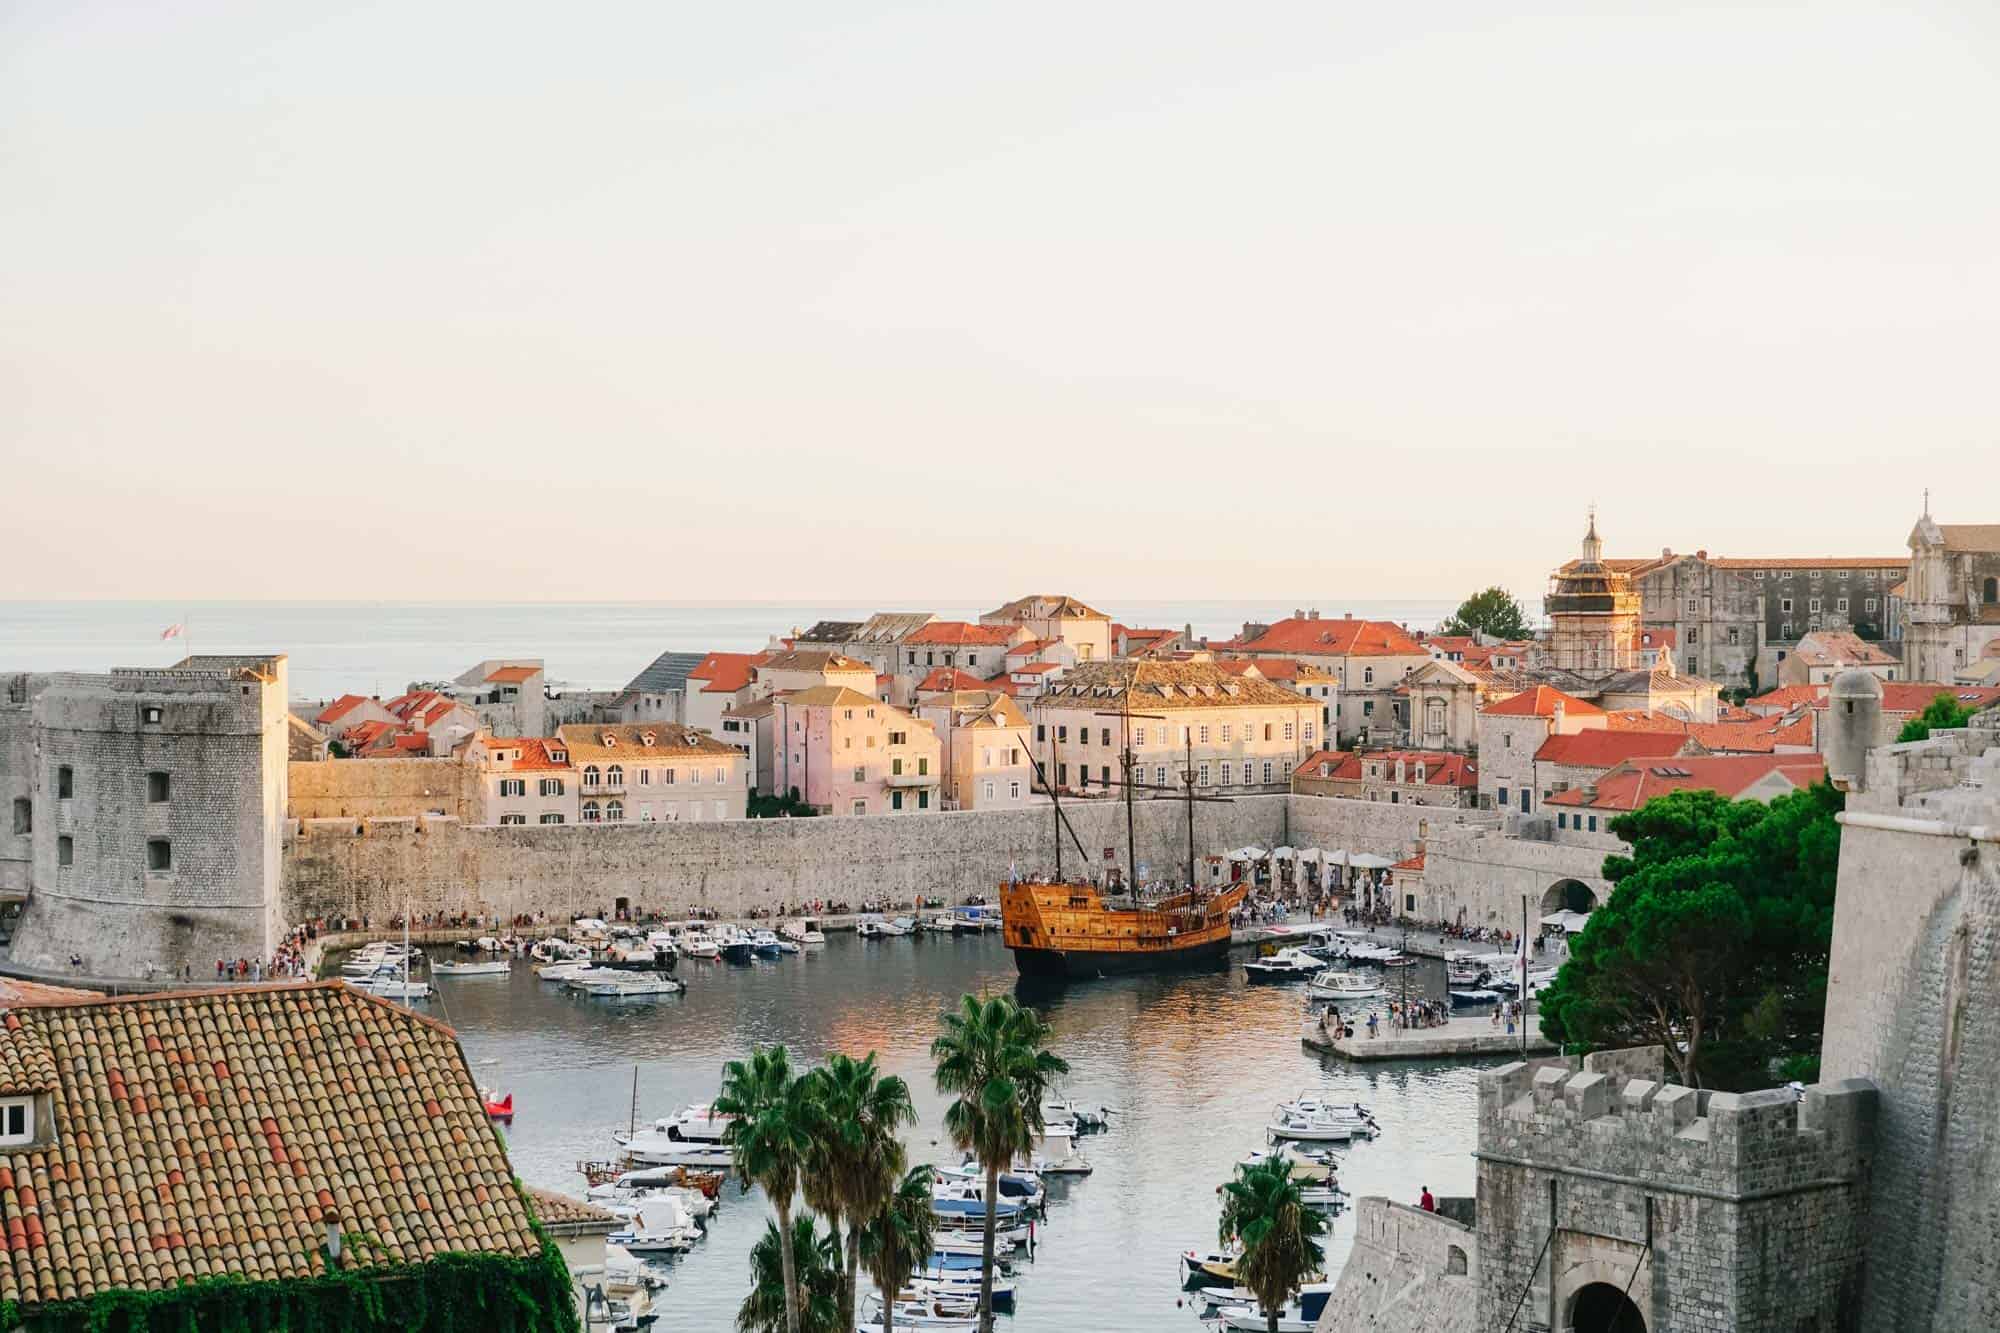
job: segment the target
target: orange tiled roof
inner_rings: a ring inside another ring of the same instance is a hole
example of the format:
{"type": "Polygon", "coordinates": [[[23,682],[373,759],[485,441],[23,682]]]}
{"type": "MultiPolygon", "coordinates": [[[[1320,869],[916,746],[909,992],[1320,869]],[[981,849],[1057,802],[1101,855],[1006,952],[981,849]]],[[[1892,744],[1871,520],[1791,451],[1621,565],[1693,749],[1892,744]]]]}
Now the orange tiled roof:
{"type": "Polygon", "coordinates": [[[567,748],[573,764],[589,761],[643,763],[650,759],[697,756],[738,757],[741,752],[705,732],[674,723],[568,724],[558,727],[559,744],[567,748]]]}
{"type": "Polygon", "coordinates": [[[770,654],[763,653],[710,652],[688,675],[688,679],[703,681],[702,692],[732,693],[750,685],[753,667],[762,663],[770,654]]]}
{"type": "Polygon", "coordinates": [[[1425,869],[1427,853],[1420,851],[1414,855],[1393,865],[1391,869],[1395,871],[1409,871],[1420,872],[1425,869]]]}
{"type": "Polygon", "coordinates": [[[936,667],[931,670],[915,688],[920,692],[970,690],[983,690],[988,688],[986,680],[956,668],[936,667]]]}
{"type": "Polygon", "coordinates": [[[1061,641],[1055,640],[1031,638],[1008,647],[1006,655],[1010,657],[1021,656],[1032,658],[1042,650],[1061,641]]]}
{"type": "Polygon", "coordinates": [[[954,646],[1005,646],[1017,631],[1014,625],[984,625],[951,621],[933,621],[914,632],[904,640],[905,646],[937,645],[954,646]]]}
{"type": "Polygon", "coordinates": [[[1849,632],[1814,631],[1806,636],[1793,651],[1799,659],[1812,666],[1889,666],[1897,664],[1898,659],[1889,653],[1849,632]]]}
{"type": "Polygon", "coordinates": [[[344,743],[351,749],[364,747],[374,742],[384,735],[398,730],[397,724],[379,720],[372,720],[358,724],[346,733],[344,743]]]}
{"type": "Polygon", "coordinates": [[[1753,708],[1763,708],[1786,710],[1802,704],[1811,704],[1825,697],[1826,686],[1822,684],[1799,684],[1780,687],[1749,699],[1747,704],[1753,708]]]}
{"type": "Polygon", "coordinates": [[[1561,705],[1567,716],[1603,716],[1605,711],[1595,705],[1548,685],[1538,685],[1497,703],[1489,705],[1479,710],[1483,716],[1523,716],[1552,717],[1557,704],[1561,705]]]}
{"type": "Polygon", "coordinates": [[[527,771],[544,770],[567,771],[574,767],[566,762],[557,762],[551,758],[545,740],[540,738],[511,738],[491,739],[488,743],[489,754],[495,749],[510,750],[518,747],[520,758],[511,762],[511,771],[527,771]]]}
{"type": "Polygon", "coordinates": [[[625,1224],[620,1216],[594,1204],[555,1192],[524,1185],[523,1189],[537,1218],[555,1234],[608,1232],[622,1229],[625,1224]]]}
{"type": "Polygon", "coordinates": [[[317,715],[316,721],[322,725],[336,721],[360,705],[369,701],[367,697],[354,694],[346,694],[341,696],[326,707],[317,715]]]}
{"type": "Polygon", "coordinates": [[[477,1087],[451,1030],[335,981],[20,1006],[0,1017],[0,1066],[51,1094],[54,1142],[44,1147],[0,1152],[0,1217],[10,1252],[0,1267],[0,1298],[28,1307],[121,1289],[158,1290],[221,1274],[264,1281],[318,1276],[327,1216],[375,1243],[347,1250],[349,1269],[411,1264],[453,1251],[531,1257],[540,1249],[508,1161],[484,1114],[477,1087]]]}
{"type": "Polygon", "coordinates": [[[1819,755],[1786,754],[1782,755],[1679,756],[1667,759],[1643,759],[1626,762],[1604,774],[1596,781],[1594,799],[1585,788],[1576,788],[1550,796],[1546,804],[1616,811],[1633,811],[1655,797],[1677,790],[1713,790],[1731,799],[1775,771],[1784,775],[1794,787],[1804,788],[1825,775],[1825,762],[1819,755]]]}
{"type": "MultiPolygon", "coordinates": [[[[1927,682],[1882,682],[1882,711],[1886,714],[1919,714],[1941,693],[1950,695],[1959,704],[1980,712],[2000,702],[2000,687],[1976,687],[1927,682]]],[[[1812,702],[1815,709],[1825,709],[1830,703],[1823,693],[1812,702]]]]}
{"type": "Polygon", "coordinates": [[[1325,776],[1328,780],[1360,781],[1364,779],[1363,760],[1383,762],[1387,765],[1382,781],[1392,781],[1395,761],[1404,760],[1407,782],[1413,782],[1415,766],[1420,763],[1425,766],[1424,785],[1469,788],[1477,786],[1477,765],[1469,756],[1454,752],[1410,750],[1380,751],[1319,751],[1310,756],[1294,770],[1294,777],[1321,778],[1318,768],[1323,763],[1334,764],[1333,771],[1325,776]]]}
{"type": "Polygon", "coordinates": [[[1252,653],[1305,654],[1324,656],[1377,656],[1400,655],[1428,657],[1428,652],[1400,626],[1390,622],[1343,619],[1288,618],[1275,623],[1254,639],[1239,646],[1242,651],[1252,653]]]}
{"type": "Polygon", "coordinates": [[[1010,666],[1009,671],[1013,673],[1030,674],[1041,674],[1056,670],[1056,664],[1042,661],[1033,661],[1010,666]]]}
{"type": "Polygon", "coordinates": [[[515,684],[525,683],[542,672],[542,668],[525,666],[511,666],[498,668],[485,677],[486,683],[515,684]]]}
{"type": "Polygon", "coordinates": [[[1679,753],[1687,745],[1687,738],[1681,734],[1663,731],[1615,731],[1604,728],[1594,728],[1571,734],[1549,736],[1538,749],[1534,757],[1536,761],[1571,766],[1607,769],[1627,760],[1645,757],[1664,757],[1679,753]]]}

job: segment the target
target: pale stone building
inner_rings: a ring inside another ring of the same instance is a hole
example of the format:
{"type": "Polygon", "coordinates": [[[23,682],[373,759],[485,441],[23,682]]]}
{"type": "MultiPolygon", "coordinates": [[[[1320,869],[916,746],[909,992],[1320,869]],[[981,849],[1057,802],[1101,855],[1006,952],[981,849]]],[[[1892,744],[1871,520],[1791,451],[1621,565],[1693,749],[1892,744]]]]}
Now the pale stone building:
{"type": "Polygon", "coordinates": [[[749,757],[719,739],[681,724],[568,725],[559,734],[577,778],[577,821],[584,824],[718,821],[744,818],[752,772],[749,757]]]}
{"type": "Polygon", "coordinates": [[[1640,598],[1625,562],[1606,562],[1592,511],[1579,558],[1561,567],[1552,575],[1543,606],[1551,624],[1546,646],[1550,666],[1586,677],[1633,670],[1639,666],[1640,598]]]}
{"type": "Polygon", "coordinates": [[[1293,773],[1293,789],[1296,793],[1412,805],[1476,809],[1478,802],[1478,770],[1476,760],[1461,752],[1388,750],[1380,751],[1321,751],[1308,757],[1293,773]]]}
{"type": "Polygon", "coordinates": [[[1965,665],[1987,658],[2000,658],[2000,524],[1947,525],[1936,523],[1926,511],[1910,534],[1909,578],[1901,595],[1905,662],[1909,679],[1951,681],[1965,665]]]}
{"type": "Polygon", "coordinates": [[[1233,675],[1211,659],[1183,661],[1136,659],[1081,663],[1034,703],[1035,757],[1064,794],[1109,795],[1122,790],[1122,752],[1129,742],[1141,790],[1177,787],[1191,763],[1199,789],[1286,790],[1299,763],[1318,746],[1321,735],[1318,703],[1255,675],[1233,675]]]}
{"type": "MultiPolygon", "coordinates": [[[[519,736],[541,736],[547,734],[544,664],[541,659],[506,658],[485,660],[459,675],[443,690],[470,707],[475,714],[477,725],[496,735],[519,736]]],[[[412,692],[422,687],[411,686],[412,692]]]]}
{"type": "Polygon", "coordinates": [[[631,679],[611,703],[612,720],[620,722],[686,722],[685,708],[690,673],[707,660],[703,654],[669,650],[662,653],[631,679]]]}
{"type": "Polygon", "coordinates": [[[762,653],[710,652],[687,672],[684,682],[681,723],[696,730],[719,735],[724,714],[751,702],[755,697],[755,668],[768,654],[762,653]]]}
{"type": "Polygon", "coordinates": [[[1033,771],[1030,759],[1031,723],[1013,699],[997,691],[970,689],[926,694],[915,713],[930,724],[939,740],[944,761],[942,796],[945,809],[984,810],[1017,808],[1033,803],[1033,771]]]}
{"type": "Polygon", "coordinates": [[[980,624],[988,626],[1020,626],[1036,639],[1060,640],[1071,646],[1078,662],[1103,661],[1113,656],[1110,617],[1070,596],[1057,594],[1041,594],[1019,598],[980,616],[980,624]]]}
{"type": "Polygon", "coordinates": [[[796,788],[804,802],[831,815],[876,815],[941,809],[943,770],[941,745],[932,724],[869,695],[845,687],[825,686],[773,698],[772,739],[773,789],[780,794],[796,788]]]}
{"type": "Polygon", "coordinates": [[[580,782],[562,738],[501,738],[481,736],[466,746],[463,761],[476,776],[479,796],[478,812],[471,822],[490,825],[559,825],[579,822],[580,782]]]}
{"type": "Polygon", "coordinates": [[[1780,664],[1778,678],[1780,685],[1827,684],[1839,673],[1848,669],[1860,669],[1885,681],[1897,680],[1900,667],[1899,659],[1878,646],[1864,641],[1849,631],[1814,631],[1801,638],[1780,664]]]}
{"type": "Polygon", "coordinates": [[[348,731],[365,723],[372,722],[393,726],[398,720],[379,699],[353,694],[345,694],[327,704],[318,711],[313,719],[316,728],[331,741],[341,741],[348,731]]]}
{"type": "Polygon", "coordinates": [[[936,671],[963,672],[983,684],[1006,671],[1010,646],[1032,639],[1030,632],[1019,626],[934,620],[906,636],[901,642],[895,671],[894,702],[905,707],[914,704],[920,685],[936,671]]]}
{"type": "Polygon", "coordinates": [[[1548,685],[1534,687],[1481,710],[1479,717],[1479,791],[1481,808],[1531,814],[1537,807],[1536,754],[1549,738],[1607,725],[1604,709],[1548,685]]]}
{"type": "Polygon", "coordinates": [[[1417,669],[1404,682],[1410,741],[1415,747],[1430,750],[1474,751],[1478,744],[1478,713],[1482,707],[1508,699],[1537,683],[1527,672],[1511,667],[1476,666],[1445,657],[1417,669]]]}
{"type": "Polygon", "coordinates": [[[1290,618],[1263,627],[1230,650],[1251,658],[1286,657],[1320,669],[1334,678],[1339,710],[1338,741],[1394,741],[1404,733],[1408,719],[1402,715],[1404,697],[1397,692],[1405,679],[1432,660],[1428,651],[1400,626],[1389,622],[1355,620],[1349,615],[1337,620],[1322,619],[1317,611],[1301,610],[1290,618]]]}
{"type": "Polygon", "coordinates": [[[750,667],[752,682],[750,694],[753,699],[823,686],[843,687],[871,694],[875,687],[875,672],[869,664],[842,654],[821,650],[797,649],[766,654],[750,667]]]}

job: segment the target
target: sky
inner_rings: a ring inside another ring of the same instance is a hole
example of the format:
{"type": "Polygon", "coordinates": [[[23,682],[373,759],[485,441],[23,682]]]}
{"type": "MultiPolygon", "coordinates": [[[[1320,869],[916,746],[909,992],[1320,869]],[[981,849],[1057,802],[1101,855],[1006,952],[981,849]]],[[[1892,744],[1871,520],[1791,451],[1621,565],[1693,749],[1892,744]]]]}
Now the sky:
{"type": "Polygon", "coordinates": [[[0,599],[259,598],[948,600],[967,589],[1057,589],[1115,599],[1446,597],[1496,582],[1533,597],[1597,508],[1611,553],[1897,554],[1931,486],[1941,521],[1994,520],[1993,348],[2000,345],[2000,8],[1990,4],[1178,3],[513,4],[14,0],[0,8],[0,599]]]}

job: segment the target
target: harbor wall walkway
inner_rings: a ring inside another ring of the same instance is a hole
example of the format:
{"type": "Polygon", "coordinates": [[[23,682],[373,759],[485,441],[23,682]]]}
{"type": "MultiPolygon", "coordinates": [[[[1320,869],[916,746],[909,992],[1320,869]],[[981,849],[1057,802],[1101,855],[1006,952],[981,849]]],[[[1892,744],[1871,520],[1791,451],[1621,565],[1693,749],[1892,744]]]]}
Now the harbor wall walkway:
{"type": "MultiPolygon", "coordinates": [[[[1443,1215],[1371,1195],[1356,1201],[1354,1245],[1316,1328],[1316,1333],[1469,1333],[1477,1327],[1477,1236],[1471,1227],[1443,1215]]],[[[1472,1204],[1470,1199],[1439,1202],[1472,1204]]]]}
{"type": "MultiPolygon", "coordinates": [[[[1012,811],[915,813],[883,816],[578,826],[469,826],[447,817],[304,820],[288,827],[283,868],[284,919],[394,916],[405,910],[501,917],[544,911],[556,919],[615,910],[620,900],[671,917],[700,906],[729,918],[814,901],[908,905],[921,894],[956,902],[977,895],[993,900],[1012,866],[1023,875],[1053,870],[1052,820],[1045,808],[1012,811]]],[[[1421,830],[1454,818],[1458,811],[1281,794],[1245,796],[1195,807],[1195,851],[1199,857],[1250,844],[1339,847],[1401,856],[1415,849],[1421,830]]],[[[1126,860],[1126,809],[1116,801],[1077,801],[1062,806],[1076,840],[1064,835],[1063,868],[1073,873],[1084,859],[1095,872],[1126,860]]],[[[1140,864],[1151,876],[1177,878],[1187,856],[1186,808],[1179,802],[1138,802],[1134,815],[1140,864]]]]}

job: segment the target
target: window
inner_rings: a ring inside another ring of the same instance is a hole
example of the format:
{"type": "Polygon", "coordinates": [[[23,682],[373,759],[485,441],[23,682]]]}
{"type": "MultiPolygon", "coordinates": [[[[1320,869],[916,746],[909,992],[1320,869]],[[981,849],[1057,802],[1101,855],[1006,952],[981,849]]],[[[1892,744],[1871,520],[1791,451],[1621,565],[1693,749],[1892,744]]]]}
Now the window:
{"type": "Polygon", "coordinates": [[[1727,641],[1729,645],[1734,646],[1739,643],[1739,631],[1737,627],[1730,627],[1727,631],[1727,641]]]}
{"type": "Polygon", "coordinates": [[[162,771],[152,771],[147,774],[147,802],[154,804],[169,802],[170,797],[170,775],[162,771]]]}
{"type": "Polygon", "coordinates": [[[661,769],[662,785],[676,785],[677,779],[677,770],[672,768],[661,769]]]}
{"type": "Polygon", "coordinates": [[[1793,598],[1780,598],[1780,610],[1784,613],[1789,613],[1793,611],[1793,598]]]}
{"type": "Polygon", "coordinates": [[[700,775],[701,769],[697,766],[691,766],[690,773],[690,783],[694,785],[700,785],[701,781],[700,775]]]}
{"type": "Polygon", "coordinates": [[[499,785],[499,796],[504,797],[525,797],[525,780],[516,778],[502,779],[499,785]]]}
{"type": "Polygon", "coordinates": [[[582,774],[583,787],[587,790],[596,789],[601,783],[601,772],[594,764],[584,767],[582,774]]]}
{"type": "Polygon", "coordinates": [[[1870,613],[1877,611],[1877,599],[1873,597],[1865,598],[1864,609],[1870,613]]]}
{"type": "Polygon", "coordinates": [[[1037,724],[1035,730],[1035,742],[1042,743],[1046,741],[1046,724],[1037,724]]]}
{"type": "Polygon", "coordinates": [[[25,798],[15,798],[12,805],[13,815],[12,831],[16,835],[27,835],[32,833],[33,824],[31,799],[25,798]]]}
{"type": "Polygon", "coordinates": [[[57,862],[59,866],[71,866],[74,861],[74,851],[73,838],[68,835],[60,835],[57,841],[57,862]]]}
{"type": "Polygon", "coordinates": [[[1692,646],[1699,642],[1699,632],[1698,628],[1690,627],[1688,632],[1687,639],[1688,644],[1692,646]]]}
{"type": "Polygon", "coordinates": [[[1168,781],[1168,769],[1164,766],[1156,766],[1155,771],[1155,784],[1164,787],[1168,781]]]}
{"type": "Polygon", "coordinates": [[[565,823],[565,817],[562,813],[548,812],[540,815],[538,822],[543,825],[559,825],[565,823]]]}
{"type": "Polygon", "coordinates": [[[1090,773],[1087,765],[1079,765],[1079,780],[1082,787],[1087,789],[1090,783],[1090,773]]]}
{"type": "Polygon", "coordinates": [[[69,799],[73,797],[74,779],[74,771],[72,767],[65,765],[59,767],[57,771],[57,793],[58,799],[69,799]]]}
{"type": "Polygon", "coordinates": [[[917,760],[917,772],[919,776],[924,776],[928,775],[928,756],[920,756],[917,760]]]}
{"type": "Polygon", "coordinates": [[[1288,742],[1294,740],[1294,735],[1295,727],[1293,723],[1288,722],[1283,725],[1283,739],[1288,742]]]}
{"type": "Polygon", "coordinates": [[[1791,621],[1782,622],[1780,638],[1785,639],[1791,639],[1793,636],[1793,625],[1791,621]]]}
{"type": "Polygon", "coordinates": [[[581,815],[583,822],[601,822],[601,809],[596,801],[587,801],[582,804],[581,815]]]}
{"type": "Polygon", "coordinates": [[[1793,576],[1793,572],[1789,569],[1782,571],[1780,575],[1781,579],[1789,581],[1793,576]]]}
{"type": "Polygon", "coordinates": [[[551,796],[560,796],[564,794],[564,783],[562,779],[556,778],[546,778],[539,781],[539,794],[544,797],[551,796]]]}
{"type": "Polygon", "coordinates": [[[526,821],[525,813],[502,814],[499,820],[500,825],[524,825],[526,821]]]}
{"type": "Polygon", "coordinates": [[[622,788],[624,781],[624,773],[621,765],[614,764],[608,767],[605,774],[606,784],[613,788],[622,788]]]}
{"type": "Polygon", "coordinates": [[[852,771],[852,780],[858,783],[866,781],[866,772],[865,767],[857,766],[852,771]]]}
{"type": "Polygon", "coordinates": [[[903,794],[901,790],[891,791],[891,806],[892,810],[900,811],[903,807],[903,794]]]}
{"type": "Polygon", "coordinates": [[[605,819],[610,822],[622,822],[624,818],[624,808],[621,801],[614,799],[607,803],[605,810],[605,819]]]}
{"type": "Polygon", "coordinates": [[[1058,743],[1065,743],[1068,739],[1066,725],[1058,725],[1056,738],[1058,743]]]}
{"type": "Polygon", "coordinates": [[[968,667],[977,666],[977,657],[976,653],[968,653],[967,660],[968,667]]]}
{"type": "Polygon", "coordinates": [[[1690,675],[1698,674],[1698,665],[1696,657],[1690,654],[1686,661],[1685,671],[1690,675]]]}
{"type": "Polygon", "coordinates": [[[1272,761],[1264,762],[1262,771],[1263,781],[1267,783],[1273,781],[1274,774],[1272,761]]]}
{"type": "Polygon", "coordinates": [[[1010,799],[1018,799],[1021,793],[1020,784],[1018,781],[1010,782],[1010,799]]]}
{"type": "Polygon", "coordinates": [[[904,762],[902,758],[898,757],[891,760],[891,774],[895,776],[899,776],[903,774],[903,766],[904,762]]]}
{"type": "Polygon", "coordinates": [[[1406,902],[1406,912],[1414,913],[1416,909],[1416,898],[1414,894],[1405,894],[1406,902]]]}
{"type": "Polygon", "coordinates": [[[147,705],[141,708],[142,719],[145,724],[154,725],[160,724],[163,719],[163,707],[156,705],[147,705]]]}
{"type": "Polygon", "coordinates": [[[1372,667],[1365,667],[1363,675],[1364,684],[1372,683],[1374,678],[1374,671],[1372,667]]]}
{"type": "MultiPolygon", "coordinates": [[[[1227,723],[1221,726],[1220,735],[1221,742],[1228,743],[1232,740],[1233,727],[1227,723]]],[[[1247,732],[1246,733],[1246,739],[1248,739],[1247,732]]]]}
{"type": "Polygon", "coordinates": [[[1206,760],[1199,764],[1198,775],[1198,783],[1202,786],[1208,786],[1211,782],[1211,772],[1210,765],[1206,760]]]}
{"type": "Polygon", "coordinates": [[[1497,799],[1499,805],[1504,808],[1509,804],[1509,791],[1507,787],[1503,786],[1498,788],[1497,799]]]}
{"type": "Polygon", "coordinates": [[[1374,705],[1374,700],[1363,701],[1362,711],[1364,716],[1372,716],[1374,705]]]}
{"type": "Polygon", "coordinates": [[[1079,729],[1079,744],[1085,746],[1090,745],[1090,734],[1088,726],[1081,726],[1079,729]]]}
{"type": "Polygon", "coordinates": [[[1983,582],[1982,601],[1987,604],[2000,603],[2000,578],[1988,577],[1983,582]]]}
{"type": "Polygon", "coordinates": [[[1840,612],[1846,612],[1849,608],[1849,599],[1844,597],[1836,599],[1836,610],[1840,612]]]}
{"type": "Polygon", "coordinates": [[[1597,817],[1593,815],[1588,818],[1588,830],[1592,832],[1597,831],[1597,817]]]}
{"type": "Polygon", "coordinates": [[[1105,746],[1109,746],[1111,743],[1110,729],[1107,727],[1101,728],[1100,743],[1105,746]]]}
{"type": "Polygon", "coordinates": [[[1822,578],[1822,570],[1815,569],[1809,572],[1809,578],[1816,581],[1822,578]]]}
{"type": "Polygon", "coordinates": [[[919,790],[917,794],[918,809],[927,809],[929,805],[930,792],[927,790],[919,790]]]}
{"type": "Polygon", "coordinates": [[[32,1142],[34,1138],[34,1106],[32,1097],[18,1097],[0,1100],[0,1144],[11,1145],[20,1145],[32,1142]]]}
{"type": "Polygon", "coordinates": [[[714,779],[717,784],[724,784],[727,780],[727,770],[723,767],[717,767],[714,771],[714,779]]]}
{"type": "MultiPolygon", "coordinates": [[[[851,815],[860,816],[866,815],[867,811],[867,804],[865,799],[857,799],[852,802],[851,815]]],[[[914,653],[911,653],[912,663],[914,663],[914,653]]]]}
{"type": "Polygon", "coordinates": [[[1567,829],[1567,817],[1565,812],[1558,812],[1557,824],[1559,829],[1567,829]]]}
{"type": "Polygon", "coordinates": [[[1761,581],[1765,579],[1765,571],[1761,570],[1753,571],[1753,578],[1758,581],[1761,581]]]}
{"type": "Polygon", "coordinates": [[[982,800],[987,801],[991,801],[995,799],[995,784],[992,780],[987,780],[982,783],[982,800]]]}
{"type": "Polygon", "coordinates": [[[1529,789],[1522,789],[1519,793],[1519,802],[1521,811],[1524,813],[1530,812],[1531,808],[1531,793],[1529,789]]]}
{"type": "MultiPolygon", "coordinates": [[[[652,770],[646,768],[636,769],[638,785],[651,785],[652,777],[652,770]]],[[[733,729],[729,724],[725,724],[725,729],[733,729]]]]}
{"type": "Polygon", "coordinates": [[[172,870],[172,852],[170,840],[165,839],[149,839],[146,845],[147,867],[150,872],[167,872],[172,870]]]}
{"type": "Polygon", "coordinates": [[[1310,720],[1303,723],[1303,739],[1308,742],[1315,740],[1315,723],[1310,720]]]}
{"type": "Polygon", "coordinates": [[[1820,598],[1809,598],[1809,612],[1818,613],[1821,609],[1822,602],[1820,598]]]}
{"type": "MultiPolygon", "coordinates": [[[[1223,785],[1228,785],[1232,782],[1233,766],[1229,761],[1223,761],[1220,766],[1220,780],[1223,785]]],[[[1245,770],[1247,775],[1250,766],[1246,763],[1245,770]]]]}

